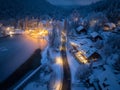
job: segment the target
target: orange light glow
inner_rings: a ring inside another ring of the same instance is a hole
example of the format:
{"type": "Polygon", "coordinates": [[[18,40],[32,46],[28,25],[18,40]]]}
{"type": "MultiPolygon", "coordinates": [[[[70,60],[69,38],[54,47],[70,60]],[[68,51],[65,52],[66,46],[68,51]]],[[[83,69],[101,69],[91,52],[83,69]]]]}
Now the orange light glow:
{"type": "Polygon", "coordinates": [[[11,31],[14,30],[14,27],[12,26],[6,28],[7,31],[11,31]]]}
{"type": "Polygon", "coordinates": [[[14,32],[10,31],[9,33],[10,35],[14,34],[14,32]]]}
{"type": "Polygon", "coordinates": [[[29,35],[24,35],[26,36],[28,41],[31,40],[32,40],[32,42],[38,46],[41,50],[44,50],[48,43],[46,39],[44,38],[36,38],[29,35]]]}
{"type": "Polygon", "coordinates": [[[61,42],[65,42],[66,40],[62,38],[61,37],[61,42]]]}
{"type": "Polygon", "coordinates": [[[10,37],[12,37],[14,33],[15,32],[10,31],[9,33],[10,37]]]}
{"type": "Polygon", "coordinates": [[[105,26],[104,25],[104,30],[109,31],[111,29],[109,27],[105,26]]]}
{"type": "Polygon", "coordinates": [[[61,90],[62,88],[62,82],[58,81],[57,81],[54,86],[54,90],[61,90]]]}
{"type": "Polygon", "coordinates": [[[66,48],[61,46],[59,50],[61,51],[62,49],[64,52],[66,48]]]}
{"type": "Polygon", "coordinates": [[[34,30],[28,29],[30,30],[27,30],[24,32],[32,37],[36,38],[48,36],[48,33],[50,33],[46,30],[34,30]]]}
{"type": "Polygon", "coordinates": [[[62,58],[61,57],[57,57],[56,60],[56,64],[61,65],[63,65],[62,58]]]}
{"type": "Polygon", "coordinates": [[[62,31],[62,35],[65,36],[66,36],[66,33],[62,31]]]}
{"type": "Polygon", "coordinates": [[[71,42],[69,43],[73,46],[75,46],[77,45],[73,42],[71,42]]]}
{"type": "Polygon", "coordinates": [[[80,62],[85,64],[89,62],[88,61],[86,57],[82,55],[84,54],[80,51],[76,53],[75,52],[75,56],[80,62]]]}
{"type": "Polygon", "coordinates": [[[9,31],[10,29],[10,27],[7,27],[6,30],[9,31]]]}

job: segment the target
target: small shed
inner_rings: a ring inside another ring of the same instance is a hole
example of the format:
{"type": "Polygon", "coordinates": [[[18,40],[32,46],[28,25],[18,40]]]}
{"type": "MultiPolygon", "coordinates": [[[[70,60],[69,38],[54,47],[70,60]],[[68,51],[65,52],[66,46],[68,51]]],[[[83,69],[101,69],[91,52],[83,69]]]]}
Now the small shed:
{"type": "Polygon", "coordinates": [[[96,32],[94,32],[90,34],[91,40],[95,42],[98,40],[103,40],[103,38],[96,32]]]}
{"type": "Polygon", "coordinates": [[[116,27],[117,26],[113,23],[105,23],[103,27],[104,31],[110,31],[115,29],[116,27]]]}
{"type": "Polygon", "coordinates": [[[85,33],[83,34],[87,33],[87,31],[83,26],[79,26],[76,30],[76,31],[78,34],[85,33]]]}

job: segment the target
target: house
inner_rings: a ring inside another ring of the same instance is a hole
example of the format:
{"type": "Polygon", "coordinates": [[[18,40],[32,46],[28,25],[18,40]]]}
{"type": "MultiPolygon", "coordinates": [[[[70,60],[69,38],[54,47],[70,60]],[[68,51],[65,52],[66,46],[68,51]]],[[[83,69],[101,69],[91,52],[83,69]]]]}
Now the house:
{"type": "Polygon", "coordinates": [[[76,31],[78,34],[85,33],[83,34],[87,33],[87,31],[83,26],[79,26],[76,30],[76,31]]]}
{"type": "Polygon", "coordinates": [[[110,31],[115,29],[116,27],[117,26],[113,23],[105,23],[103,27],[104,31],[110,31]]]}
{"type": "Polygon", "coordinates": [[[88,59],[88,62],[95,61],[96,61],[102,58],[100,54],[98,53],[96,48],[85,47],[84,49],[83,47],[84,54],[83,52],[84,56],[88,59]]]}
{"type": "Polygon", "coordinates": [[[92,53],[87,57],[90,62],[91,60],[94,61],[98,60],[102,57],[101,56],[99,53],[95,52],[92,53]]]}
{"type": "Polygon", "coordinates": [[[88,63],[88,59],[83,55],[83,52],[79,51],[75,53],[74,56],[80,63],[84,63],[84,64],[88,63]]]}
{"type": "Polygon", "coordinates": [[[78,51],[74,53],[73,53],[75,58],[80,62],[86,64],[84,63],[94,62],[102,58],[101,57],[101,56],[98,52],[94,51],[93,52],[91,51],[85,52],[81,50],[78,51]]]}
{"type": "Polygon", "coordinates": [[[96,32],[94,32],[90,34],[90,37],[93,42],[96,42],[98,40],[103,40],[103,38],[96,32]]]}

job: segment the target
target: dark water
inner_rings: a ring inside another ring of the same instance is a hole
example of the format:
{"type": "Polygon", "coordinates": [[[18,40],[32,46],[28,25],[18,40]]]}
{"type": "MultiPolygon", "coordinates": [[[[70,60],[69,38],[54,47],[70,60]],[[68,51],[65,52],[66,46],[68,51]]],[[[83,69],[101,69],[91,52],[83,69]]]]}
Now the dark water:
{"type": "Polygon", "coordinates": [[[44,39],[36,39],[31,37],[27,35],[15,35],[15,36],[3,38],[0,38],[0,82],[2,82],[4,80],[10,75],[21,65],[31,56],[36,49],[41,48],[39,49],[44,49],[46,47],[47,43],[48,42],[44,39]]]}

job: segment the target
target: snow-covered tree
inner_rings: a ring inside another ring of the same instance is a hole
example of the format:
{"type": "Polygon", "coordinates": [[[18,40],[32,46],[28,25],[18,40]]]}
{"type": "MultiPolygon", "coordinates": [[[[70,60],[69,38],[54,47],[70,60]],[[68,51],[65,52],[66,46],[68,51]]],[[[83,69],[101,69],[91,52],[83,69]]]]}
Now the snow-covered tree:
{"type": "Polygon", "coordinates": [[[53,25],[53,29],[51,33],[50,31],[49,38],[50,47],[55,48],[53,49],[58,49],[60,44],[60,31],[56,26],[56,25],[57,24],[53,25]]]}
{"type": "Polygon", "coordinates": [[[40,70],[40,76],[39,74],[40,79],[38,80],[40,84],[44,85],[45,84],[49,84],[51,77],[53,71],[50,65],[45,65],[47,64],[43,65],[42,66],[40,70]]]}
{"type": "Polygon", "coordinates": [[[93,11],[98,12],[103,12],[105,15],[106,13],[106,15],[110,21],[115,22],[119,19],[117,18],[120,18],[120,13],[119,15],[120,11],[120,0],[101,0],[100,2],[92,5],[89,7],[92,7],[93,11]]]}
{"type": "Polygon", "coordinates": [[[87,80],[90,75],[92,71],[93,70],[89,67],[91,66],[85,65],[80,65],[78,68],[77,72],[76,73],[76,78],[81,81],[84,82],[87,80]]]}
{"type": "Polygon", "coordinates": [[[94,45],[97,49],[101,49],[103,46],[103,41],[101,40],[97,40],[94,44],[94,45]]]}
{"type": "Polygon", "coordinates": [[[118,56],[120,53],[120,44],[119,43],[120,39],[120,35],[118,34],[112,34],[111,32],[110,37],[109,35],[106,41],[105,39],[104,46],[101,50],[102,53],[104,57],[106,63],[107,60],[109,63],[109,60],[114,61],[119,57],[116,58],[116,54],[118,56]]]}
{"type": "Polygon", "coordinates": [[[93,12],[89,14],[88,15],[86,18],[86,19],[88,23],[88,28],[93,28],[91,29],[95,31],[99,31],[99,30],[101,27],[102,25],[103,27],[104,23],[108,22],[108,20],[106,16],[104,16],[106,15],[101,12],[98,13],[94,12],[93,12]]]}
{"type": "MultiPolygon", "coordinates": [[[[115,70],[115,72],[114,70],[115,74],[120,74],[120,56],[118,56],[118,58],[114,64],[113,65],[113,66],[115,70]]],[[[119,52],[119,54],[120,54],[120,53],[119,52]]]]}
{"type": "Polygon", "coordinates": [[[80,16],[80,15],[79,11],[75,9],[75,11],[74,9],[70,16],[70,19],[73,27],[75,28],[79,26],[80,16]]]}

